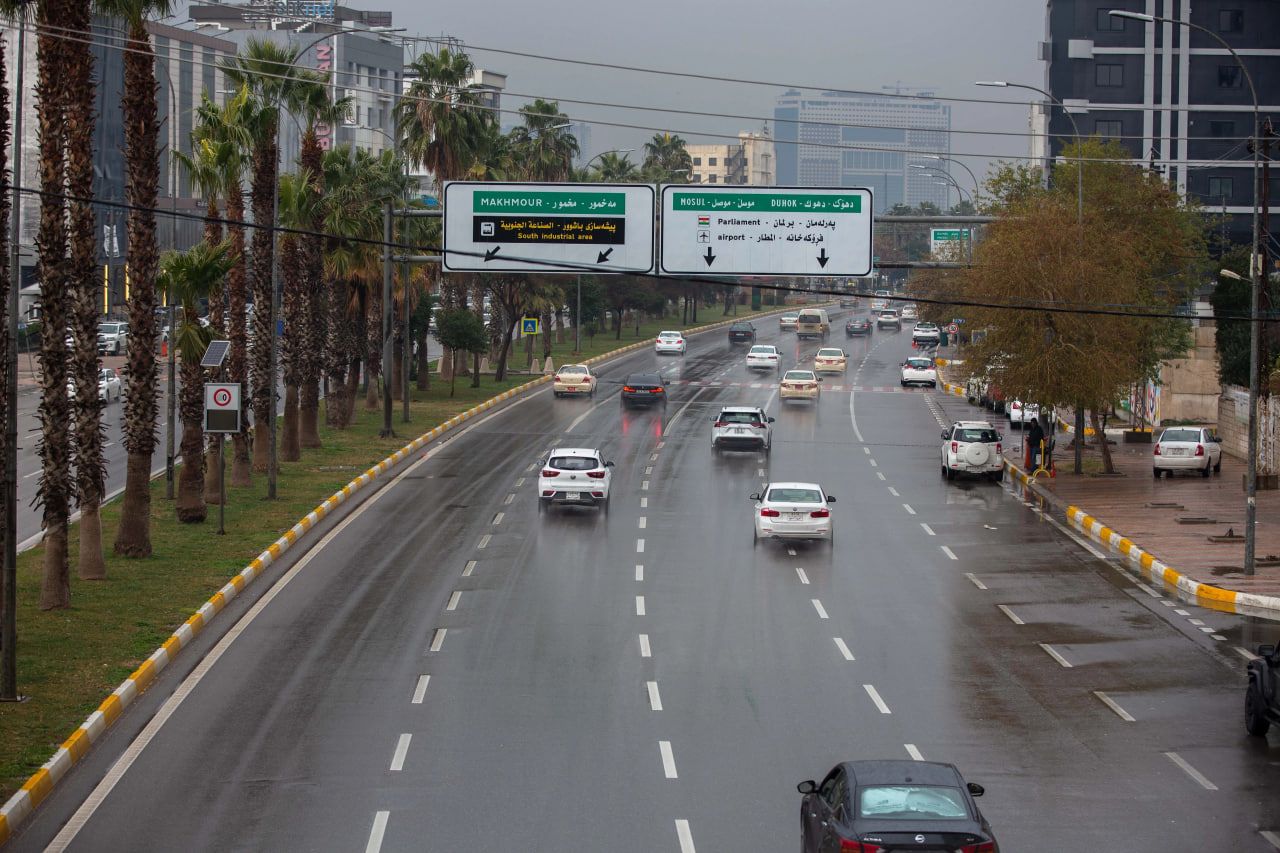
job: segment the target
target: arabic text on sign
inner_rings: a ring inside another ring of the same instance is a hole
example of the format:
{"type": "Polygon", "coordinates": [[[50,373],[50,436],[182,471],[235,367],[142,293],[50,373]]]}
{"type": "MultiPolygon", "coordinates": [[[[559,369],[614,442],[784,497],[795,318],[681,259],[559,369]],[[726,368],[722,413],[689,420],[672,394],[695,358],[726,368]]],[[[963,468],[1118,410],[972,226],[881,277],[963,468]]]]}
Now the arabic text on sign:
{"type": "Polygon", "coordinates": [[[503,213],[526,212],[541,214],[585,214],[621,216],[625,214],[625,194],[605,192],[480,191],[476,191],[472,196],[474,213],[503,213]]]}
{"type": "Polygon", "coordinates": [[[688,192],[674,192],[672,196],[672,210],[677,211],[753,211],[766,212],[789,211],[802,212],[809,211],[859,214],[863,212],[863,196],[858,194],[824,195],[797,193],[730,193],[700,194],[688,192]]]}
{"type": "Polygon", "coordinates": [[[472,233],[473,240],[478,243],[573,243],[615,245],[625,245],[625,219],[608,217],[566,217],[554,216],[477,216],[473,218],[472,233]]]}

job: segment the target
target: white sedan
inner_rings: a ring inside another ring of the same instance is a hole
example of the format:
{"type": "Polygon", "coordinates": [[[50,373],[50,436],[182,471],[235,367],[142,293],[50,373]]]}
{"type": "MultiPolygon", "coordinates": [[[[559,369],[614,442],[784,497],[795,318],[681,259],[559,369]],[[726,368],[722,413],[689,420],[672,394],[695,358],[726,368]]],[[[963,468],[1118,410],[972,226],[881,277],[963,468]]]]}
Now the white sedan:
{"type": "Polygon", "coordinates": [[[582,448],[559,448],[551,451],[542,465],[538,479],[539,509],[554,505],[607,506],[613,461],[605,461],[599,450],[582,448]]]}
{"type": "Polygon", "coordinates": [[[589,366],[584,364],[568,364],[561,367],[555,374],[553,385],[554,396],[577,395],[593,396],[597,385],[597,378],[592,372],[589,366]]]}
{"type": "Polygon", "coordinates": [[[661,331],[655,340],[654,350],[656,354],[672,353],[682,355],[686,354],[686,343],[682,333],[674,331],[661,331]]]}
{"type": "Polygon", "coordinates": [[[817,352],[814,359],[814,372],[819,373],[845,373],[847,368],[847,354],[840,348],[820,348],[817,352]]]}
{"type": "Polygon", "coordinates": [[[900,384],[904,387],[915,384],[937,387],[937,374],[934,359],[927,357],[915,356],[907,359],[902,363],[900,384]]]}
{"type": "Polygon", "coordinates": [[[1204,477],[1209,477],[1211,472],[1220,472],[1222,457],[1221,439],[1215,436],[1212,429],[1204,427],[1172,427],[1164,430],[1153,448],[1153,474],[1158,480],[1163,472],[1170,476],[1174,470],[1198,471],[1204,477]]]}
{"type": "Polygon", "coordinates": [[[753,345],[747,354],[746,363],[748,368],[753,369],[778,370],[780,366],[780,354],[776,346],[770,345],[753,345]]]}
{"type": "Polygon", "coordinates": [[[835,497],[825,493],[819,484],[794,482],[767,483],[761,492],[749,496],[754,503],[753,540],[756,545],[760,539],[806,539],[834,541],[834,530],[829,505],[835,502],[835,497]]]}

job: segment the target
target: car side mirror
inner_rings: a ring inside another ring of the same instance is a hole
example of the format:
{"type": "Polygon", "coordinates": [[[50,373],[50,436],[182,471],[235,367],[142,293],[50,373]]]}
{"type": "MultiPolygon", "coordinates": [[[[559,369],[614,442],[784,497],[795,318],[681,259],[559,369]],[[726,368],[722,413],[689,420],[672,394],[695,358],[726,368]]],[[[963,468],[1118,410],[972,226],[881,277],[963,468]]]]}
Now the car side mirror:
{"type": "Polygon", "coordinates": [[[772,423],[776,422],[774,417],[767,417],[767,419],[766,419],[768,423],[772,423]]]}
{"type": "Polygon", "coordinates": [[[985,792],[985,788],[980,784],[972,782],[967,782],[967,788],[970,794],[975,797],[981,797],[985,792]]]}
{"type": "Polygon", "coordinates": [[[949,431],[945,430],[941,432],[941,438],[945,440],[949,438],[949,431]]]}
{"type": "Polygon", "coordinates": [[[604,463],[604,467],[608,468],[609,467],[614,467],[615,465],[616,464],[612,461],[607,461],[604,463]]]}
{"type": "Polygon", "coordinates": [[[816,792],[817,788],[815,781],[811,780],[805,780],[797,785],[797,789],[799,793],[807,795],[816,792]]]}
{"type": "Polygon", "coordinates": [[[749,495],[749,499],[753,501],[758,501],[762,498],[759,493],[753,493],[749,495]]]}
{"type": "Polygon", "coordinates": [[[829,503],[833,503],[837,500],[835,496],[831,495],[827,495],[825,500],[829,503]]]}
{"type": "Polygon", "coordinates": [[[997,441],[1003,441],[1005,436],[1001,433],[997,433],[996,435],[997,441]]]}
{"type": "Polygon", "coordinates": [[[824,380],[820,377],[815,380],[819,383],[822,383],[824,380]]]}
{"type": "Polygon", "coordinates": [[[1221,437],[1216,436],[1210,440],[1214,443],[1221,444],[1223,440],[1221,437]]]}
{"type": "Polygon", "coordinates": [[[1262,644],[1257,647],[1257,653],[1260,657],[1269,658],[1274,656],[1276,652],[1276,645],[1272,644],[1262,644]]]}

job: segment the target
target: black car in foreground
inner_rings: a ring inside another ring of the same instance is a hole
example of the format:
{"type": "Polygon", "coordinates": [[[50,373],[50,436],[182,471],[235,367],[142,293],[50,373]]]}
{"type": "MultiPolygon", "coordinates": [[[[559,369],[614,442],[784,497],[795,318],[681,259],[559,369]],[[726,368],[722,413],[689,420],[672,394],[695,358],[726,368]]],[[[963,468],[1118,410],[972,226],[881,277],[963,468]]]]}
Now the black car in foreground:
{"type": "Polygon", "coordinates": [[[847,337],[862,335],[871,335],[873,331],[874,326],[870,318],[864,317],[855,317],[848,320],[845,325],[845,332],[847,337]]]}
{"type": "Polygon", "coordinates": [[[731,344],[736,343],[753,343],[756,338],[756,331],[753,323],[742,321],[733,323],[729,328],[728,333],[728,339],[731,344]]]}
{"type": "Polygon", "coordinates": [[[858,851],[864,853],[905,850],[959,853],[998,853],[999,848],[991,829],[973,799],[983,794],[983,786],[965,782],[954,765],[924,761],[869,760],[845,762],[835,766],[819,785],[810,779],[796,786],[803,797],[801,805],[802,853],[824,853],[828,851],[858,851]]]}
{"type": "Polygon", "coordinates": [[[1247,667],[1248,681],[1245,700],[1245,716],[1246,728],[1249,734],[1261,737],[1266,735],[1273,721],[1280,725],[1280,651],[1274,643],[1258,646],[1258,657],[1250,661],[1247,667]]]}
{"type": "Polygon", "coordinates": [[[632,405],[647,405],[666,402],[666,380],[657,373],[634,373],[627,376],[622,386],[621,401],[624,407],[632,405]]]}

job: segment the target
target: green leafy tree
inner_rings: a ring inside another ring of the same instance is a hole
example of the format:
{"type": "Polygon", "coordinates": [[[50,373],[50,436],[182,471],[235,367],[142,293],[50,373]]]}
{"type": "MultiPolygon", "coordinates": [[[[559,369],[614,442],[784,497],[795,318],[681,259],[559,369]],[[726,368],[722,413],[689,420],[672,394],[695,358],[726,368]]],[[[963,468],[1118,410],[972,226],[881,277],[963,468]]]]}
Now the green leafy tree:
{"type": "Polygon", "coordinates": [[[639,167],[630,161],[630,154],[615,152],[606,152],[593,164],[588,176],[588,180],[610,183],[619,183],[636,182],[641,179],[641,173],[639,167]]]}
{"type": "MultiPolygon", "coordinates": [[[[484,353],[489,347],[489,338],[482,319],[470,310],[459,308],[441,310],[437,313],[435,336],[440,343],[451,351],[475,354],[484,353]]],[[[455,395],[456,374],[450,377],[450,397],[455,395]]]]}
{"type": "Polygon", "coordinates": [[[1250,330],[1248,320],[1226,320],[1224,316],[1247,317],[1251,309],[1251,284],[1248,273],[1248,246],[1242,246],[1221,257],[1221,268],[1235,272],[1240,278],[1221,276],[1209,300],[1216,315],[1215,346],[1218,357],[1219,380],[1224,384],[1248,386],[1250,379],[1250,330]]]}
{"type": "Polygon", "coordinates": [[[648,182],[657,183],[681,183],[688,182],[693,160],[687,151],[686,142],[680,136],[667,133],[658,133],[644,145],[645,159],[642,167],[643,179],[648,182]]]}

